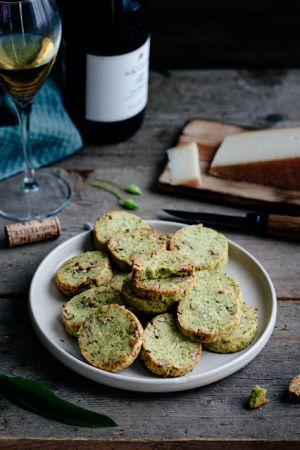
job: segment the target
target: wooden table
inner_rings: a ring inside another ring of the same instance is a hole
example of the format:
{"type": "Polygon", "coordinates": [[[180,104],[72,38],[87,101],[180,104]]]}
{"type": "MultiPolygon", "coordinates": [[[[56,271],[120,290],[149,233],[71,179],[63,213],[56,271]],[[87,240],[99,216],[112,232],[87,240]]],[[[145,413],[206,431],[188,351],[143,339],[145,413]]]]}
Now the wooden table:
{"type": "MultiPolygon", "coordinates": [[[[145,190],[139,214],[146,219],[158,219],[163,207],[220,212],[233,212],[232,208],[158,194],[155,187],[158,175],[163,167],[166,148],[174,144],[179,131],[187,120],[193,118],[208,118],[257,127],[268,126],[281,121],[283,125],[300,122],[300,72],[295,70],[270,72],[204,70],[200,71],[181,71],[151,74],[149,107],[142,129],[130,141],[113,146],[87,147],[56,165],[64,169],[74,188],[74,201],[59,215],[62,226],[62,236],[57,240],[8,249],[1,234],[0,321],[0,370],[40,380],[64,398],[83,406],[112,416],[121,426],[113,429],[92,429],[69,426],[43,418],[23,410],[0,396],[0,449],[60,449],[180,449],[300,449],[300,407],[287,400],[287,387],[290,379],[300,371],[300,261],[299,244],[253,236],[236,232],[227,232],[227,236],[243,246],[262,262],[273,280],[278,298],[278,316],[274,333],[263,351],[246,367],[230,377],[208,386],[179,393],[159,394],[136,394],[107,387],[88,380],[72,372],[52,357],[39,341],[32,328],[27,310],[28,290],[32,276],[39,263],[54,247],[83,230],[86,222],[93,222],[100,214],[117,207],[109,194],[90,188],[88,182],[98,175],[126,182],[135,181],[145,190]],[[244,405],[252,387],[255,383],[268,388],[269,405],[257,410],[248,410],[244,405]]],[[[6,221],[1,219],[1,231],[6,221]]]]}

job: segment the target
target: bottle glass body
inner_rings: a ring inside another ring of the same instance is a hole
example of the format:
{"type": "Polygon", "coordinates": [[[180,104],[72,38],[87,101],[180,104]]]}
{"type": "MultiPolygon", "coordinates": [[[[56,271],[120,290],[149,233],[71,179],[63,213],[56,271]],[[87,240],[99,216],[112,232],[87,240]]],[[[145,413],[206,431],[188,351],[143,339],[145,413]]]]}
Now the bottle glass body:
{"type": "Polygon", "coordinates": [[[150,43],[147,5],[145,0],[86,0],[86,18],[84,28],[81,23],[84,19],[82,11],[77,2],[73,2],[67,18],[66,33],[66,103],[71,116],[82,131],[85,141],[90,143],[113,142],[125,140],[137,130],[142,122],[148,94],[149,52],[150,43]]]}

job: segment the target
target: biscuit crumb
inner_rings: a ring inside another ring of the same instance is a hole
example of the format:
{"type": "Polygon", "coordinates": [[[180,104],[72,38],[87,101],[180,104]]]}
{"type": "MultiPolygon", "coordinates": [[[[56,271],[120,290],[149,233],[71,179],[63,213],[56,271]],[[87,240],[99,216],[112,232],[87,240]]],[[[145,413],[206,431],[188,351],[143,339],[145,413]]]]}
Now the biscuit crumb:
{"type": "Polygon", "coordinates": [[[300,374],[299,374],[292,379],[289,385],[288,391],[290,400],[294,402],[300,402],[300,374]]]}
{"type": "Polygon", "coordinates": [[[261,407],[270,401],[266,398],[267,393],[267,389],[261,387],[257,385],[252,387],[251,393],[249,399],[249,407],[252,409],[261,407]]]}

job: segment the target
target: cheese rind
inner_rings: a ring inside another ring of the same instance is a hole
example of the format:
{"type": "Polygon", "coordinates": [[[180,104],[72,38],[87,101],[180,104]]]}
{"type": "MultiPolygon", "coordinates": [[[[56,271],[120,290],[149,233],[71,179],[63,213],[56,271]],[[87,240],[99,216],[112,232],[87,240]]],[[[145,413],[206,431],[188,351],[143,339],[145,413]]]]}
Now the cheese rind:
{"type": "Polygon", "coordinates": [[[277,129],[243,133],[243,134],[226,137],[217,152],[211,164],[209,171],[210,175],[241,181],[246,181],[288,189],[300,190],[300,128],[296,128],[277,129]]]}
{"type": "Polygon", "coordinates": [[[194,187],[198,187],[201,185],[200,168],[199,157],[198,152],[198,148],[197,143],[193,142],[186,145],[183,145],[169,149],[167,151],[169,161],[170,177],[172,185],[182,185],[194,187]]]}

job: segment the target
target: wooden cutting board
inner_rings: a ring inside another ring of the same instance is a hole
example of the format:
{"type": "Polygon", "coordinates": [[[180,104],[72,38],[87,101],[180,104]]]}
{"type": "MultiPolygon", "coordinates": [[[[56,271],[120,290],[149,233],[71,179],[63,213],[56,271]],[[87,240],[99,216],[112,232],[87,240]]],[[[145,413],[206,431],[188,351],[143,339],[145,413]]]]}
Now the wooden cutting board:
{"type": "Polygon", "coordinates": [[[208,167],[216,151],[225,137],[234,134],[242,133],[246,131],[250,131],[250,128],[246,128],[214,121],[202,120],[191,120],[184,128],[178,140],[177,145],[194,142],[198,145],[200,164],[203,182],[201,187],[197,188],[180,185],[172,185],[170,182],[169,169],[167,163],[159,178],[158,185],[158,189],[163,192],[179,196],[187,196],[197,198],[204,201],[212,201],[224,204],[224,203],[233,204],[243,207],[255,209],[282,212],[289,212],[300,213],[300,191],[293,191],[246,182],[227,180],[208,175],[208,167]]]}

